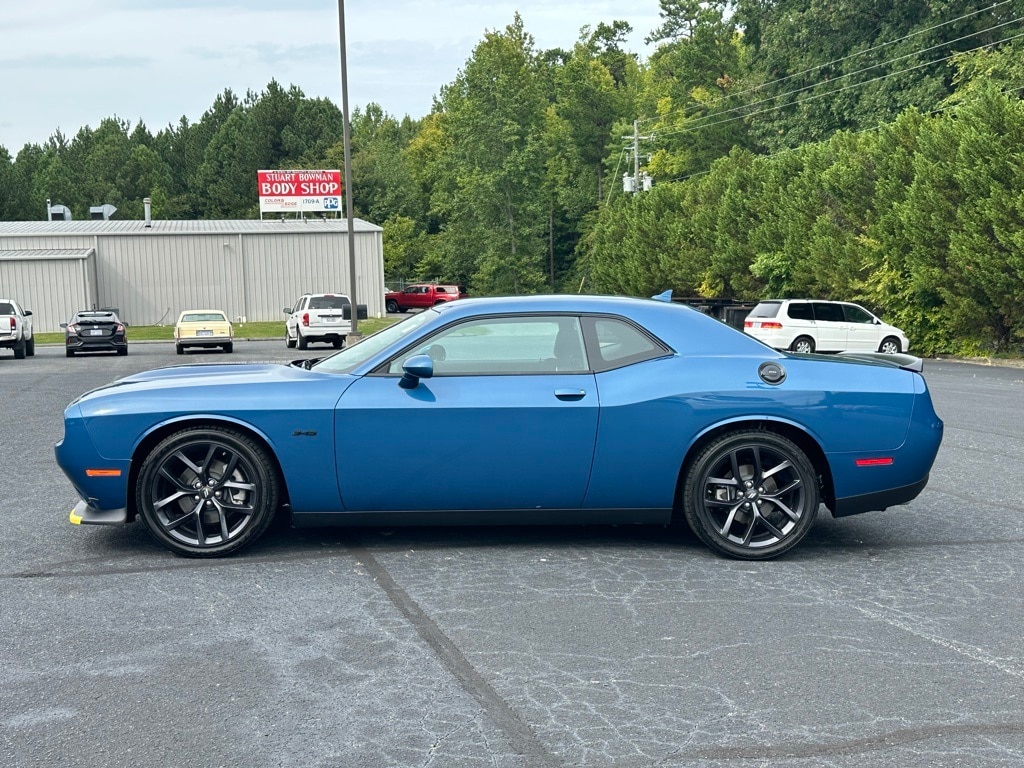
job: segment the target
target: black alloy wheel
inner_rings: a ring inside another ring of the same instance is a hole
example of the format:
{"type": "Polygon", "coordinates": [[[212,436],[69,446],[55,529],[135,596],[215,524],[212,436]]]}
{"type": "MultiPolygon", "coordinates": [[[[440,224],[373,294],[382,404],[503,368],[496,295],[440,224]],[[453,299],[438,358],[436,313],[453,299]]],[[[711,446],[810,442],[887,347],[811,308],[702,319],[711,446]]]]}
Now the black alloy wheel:
{"type": "Polygon", "coordinates": [[[767,431],[751,430],[729,433],[717,439],[701,452],[688,471],[684,488],[684,509],[687,522],[696,535],[715,551],[738,559],[755,560],[769,559],[781,554],[797,544],[811,528],[819,503],[817,474],[806,455],[796,444],[784,437],[767,431]]]}
{"type": "Polygon", "coordinates": [[[276,469],[264,449],[248,436],[230,428],[208,427],[184,429],[165,438],[144,459],[136,486],[136,505],[151,535],[161,544],[177,554],[192,557],[213,557],[234,553],[255,541],[269,526],[278,507],[279,483],[276,469]]]}

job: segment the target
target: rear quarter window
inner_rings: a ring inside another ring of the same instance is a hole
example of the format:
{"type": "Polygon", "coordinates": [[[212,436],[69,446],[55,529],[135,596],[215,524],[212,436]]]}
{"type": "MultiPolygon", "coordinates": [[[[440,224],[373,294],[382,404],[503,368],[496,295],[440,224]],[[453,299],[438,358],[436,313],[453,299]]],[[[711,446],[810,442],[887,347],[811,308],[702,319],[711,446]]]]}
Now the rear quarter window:
{"type": "Polygon", "coordinates": [[[788,307],[787,312],[788,316],[792,319],[809,320],[814,320],[814,314],[811,305],[807,303],[791,303],[788,307]]]}
{"type": "Polygon", "coordinates": [[[747,318],[773,318],[777,316],[781,303],[779,302],[761,302],[748,314],[747,318]]]}

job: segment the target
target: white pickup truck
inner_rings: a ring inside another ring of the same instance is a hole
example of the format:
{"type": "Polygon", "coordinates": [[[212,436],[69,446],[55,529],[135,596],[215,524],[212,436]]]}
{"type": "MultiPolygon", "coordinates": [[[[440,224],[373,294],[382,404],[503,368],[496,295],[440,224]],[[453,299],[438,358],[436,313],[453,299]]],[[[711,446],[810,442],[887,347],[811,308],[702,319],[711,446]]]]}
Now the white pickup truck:
{"type": "Polygon", "coordinates": [[[349,297],[342,294],[320,293],[303,294],[292,307],[286,307],[283,311],[287,315],[285,339],[288,348],[296,347],[305,350],[309,343],[320,342],[332,344],[335,349],[340,349],[344,344],[346,337],[351,331],[351,303],[349,297]]]}
{"type": "Polygon", "coordinates": [[[34,338],[31,318],[32,312],[24,309],[15,299],[0,298],[0,348],[12,348],[16,359],[23,359],[34,355],[34,338]]]}

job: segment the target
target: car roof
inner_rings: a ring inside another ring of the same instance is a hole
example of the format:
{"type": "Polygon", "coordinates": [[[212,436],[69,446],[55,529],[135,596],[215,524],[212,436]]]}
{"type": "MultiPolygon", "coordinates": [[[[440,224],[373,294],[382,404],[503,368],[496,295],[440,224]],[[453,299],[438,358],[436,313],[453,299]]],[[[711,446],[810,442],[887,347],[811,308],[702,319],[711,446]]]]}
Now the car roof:
{"type": "Polygon", "coordinates": [[[190,309],[184,310],[179,314],[179,319],[187,314],[214,313],[222,314],[227,318],[227,314],[224,310],[209,308],[203,309],[190,309]]]}
{"type": "Polygon", "coordinates": [[[600,315],[604,314],[624,317],[642,326],[675,350],[684,350],[690,355],[750,354],[759,355],[772,354],[761,342],[719,320],[681,303],[628,297],[577,294],[573,295],[539,295],[481,298],[473,297],[441,304],[424,311],[436,312],[444,322],[486,315],[555,313],[600,315]]]}

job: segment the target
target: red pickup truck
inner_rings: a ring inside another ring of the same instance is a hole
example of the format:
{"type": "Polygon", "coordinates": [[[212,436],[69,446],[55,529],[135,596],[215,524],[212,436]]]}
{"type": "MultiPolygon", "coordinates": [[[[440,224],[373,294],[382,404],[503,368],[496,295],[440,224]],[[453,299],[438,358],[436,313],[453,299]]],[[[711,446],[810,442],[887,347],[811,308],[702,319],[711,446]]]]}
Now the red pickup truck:
{"type": "Polygon", "coordinates": [[[385,294],[385,304],[388,313],[404,312],[411,308],[424,308],[445,302],[468,297],[462,286],[445,284],[413,284],[398,292],[389,292],[385,294]]]}

